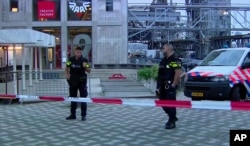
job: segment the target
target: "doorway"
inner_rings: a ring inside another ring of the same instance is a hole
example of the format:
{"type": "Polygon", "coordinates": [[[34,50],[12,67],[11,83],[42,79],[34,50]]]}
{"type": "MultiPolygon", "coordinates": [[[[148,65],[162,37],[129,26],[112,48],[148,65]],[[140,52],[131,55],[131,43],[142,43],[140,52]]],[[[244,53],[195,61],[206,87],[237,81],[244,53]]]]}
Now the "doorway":
{"type": "Polygon", "coordinates": [[[56,37],[56,44],[55,48],[43,48],[42,51],[42,64],[44,69],[51,69],[52,66],[52,69],[57,68],[61,68],[61,35],[61,28],[59,27],[37,27],[32,29],[39,31],[49,34],[50,34],[56,37]]]}
{"type": "Polygon", "coordinates": [[[73,55],[73,52],[74,48],[79,47],[81,47],[83,50],[83,57],[85,57],[91,64],[92,60],[92,42],[91,35],[92,31],[91,27],[68,27],[69,36],[68,43],[69,41],[69,46],[68,55],[71,56],[73,55]]]}

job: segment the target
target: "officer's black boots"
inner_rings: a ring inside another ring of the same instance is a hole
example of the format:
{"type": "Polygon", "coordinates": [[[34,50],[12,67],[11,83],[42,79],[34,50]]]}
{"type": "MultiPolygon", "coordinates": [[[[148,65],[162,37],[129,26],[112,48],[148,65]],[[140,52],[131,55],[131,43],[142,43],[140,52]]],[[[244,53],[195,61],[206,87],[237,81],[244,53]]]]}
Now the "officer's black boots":
{"type": "Polygon", "coordinates": [[[175,122],[179,120],[178,119],[176,116],[175,119],[171,120],[173,119],[169,119],[167,123],[165,125],[165,129],[174,129],[176,126],[175,122]]]}
{"type": "Polygon", "coordinates": [[[165,126],[165,129],[174,129],[176,126],[175,121],[170,120],[170,121],[167,122],[165,126]]]}
{"type": "MultiPolygon", "coordinates": [[[[77,117],[73,115],[69,115],[71,116],[66,117],[66,120],[75,120],[76,118],[77,117]]],[[[80,119],[83,121],[86,121],[86,116],[84,116],[80,119]]]]}
{"type": "Polygon", "coordinates": [[[86,121],[86,116],[83,116],[81,120],[84,121],[86,121]]]}
{"type": "Polygon", "coordinates": [[[69,116],[65,119],[68,120],[75,120],[76,118],[76,116],[72,115],[69,116]]]}

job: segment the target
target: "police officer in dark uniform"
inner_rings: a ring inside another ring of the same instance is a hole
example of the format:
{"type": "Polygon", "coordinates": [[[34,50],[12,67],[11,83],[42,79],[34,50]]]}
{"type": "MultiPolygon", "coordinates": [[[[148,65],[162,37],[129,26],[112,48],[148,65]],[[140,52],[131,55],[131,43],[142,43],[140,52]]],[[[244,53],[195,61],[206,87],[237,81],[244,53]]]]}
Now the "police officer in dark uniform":
{"type": "MultiPolygon", "coordinates": [[[[173,46],[169,44],[165,44],[163,47],[163,52],[165,56],[161,61],[159,65],[158,77],[157,84],[157,89],[156,93],[159,97],[160,100],[176,100],[176,90],[178,86],[180,80],[181,70],[181,60],[175,56],[173,48],[173,46]]],[[[167,129],[172,129],[176,127],[175,123],[178,119],[176,116],[176,108],[164,107],[162,108],[169,117],[168,121],[165,125],[166,130],[167,129]]]]}
{"type": "MultiPolygon", "coordinates": [[[[77,47],[74,51],[74,56],[69,58],[67,62],[66,63],[65,74],[66,72],[66,77],[70,87],[69,86],[70,97],[77,97],[78,89],[80,93],[80,97],[87,97],[88,94],[87,89],[87,76],[86,72],[90,73],[89,72],[91,71],[88,64],[88,60],[82,57],[82,49],[79,47],[77,47]]],[[[67,120],[71,120],[76,119],[76,114],[77,102],[71,102],[71,108],[70,110],[71,114],[65,119],[67,120]]],[[[81,103],[81,111],[82,121],[86,121],[87,104],[88,103],[81,103]]]]}

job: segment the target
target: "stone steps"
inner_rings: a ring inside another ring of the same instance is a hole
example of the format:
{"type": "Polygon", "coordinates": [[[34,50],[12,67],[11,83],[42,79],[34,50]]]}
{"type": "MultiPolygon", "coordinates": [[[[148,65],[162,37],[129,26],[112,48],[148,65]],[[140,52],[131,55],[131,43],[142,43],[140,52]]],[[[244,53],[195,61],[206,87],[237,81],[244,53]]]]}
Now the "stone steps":
{"type": "Polygon", "coordinates": [[[153,97],[155,96],[149,89],[145,87],[142,83],[136,82],[136,80],[130,80],[124,79],[126,80],[101,80],[101,84],[103,92],[104,97],[141,97],[153,97]]]}
{"type": "Polygon", "coordinates": [[[148,92],[150,91],[145,87],[143,86],[107,86],[109,87],[105,86],[103,88],[103,92],[146,92],[144,93],[148,92]]]}
{"type": "Polygon", "coordinates": [[[131,92],[133,93],[129,92],[105,92],[104,95],[104,97],[112,97],[116,98],[114,97],[121,98],[151,98],[156,97],[155,94],[154,94],[150,92],[151,93],[139,92],[131,92]]]}
{"type": "Polygon", "coordinates": [[[135,69],[93,69],[91,72],[90,76],[89,74],[90,78],[96,78],[107,79],[113,75],[114,74],[121,74],[125,76],[127,78],[132,79],[136,79],[137,77],[137,70],[135,69]]]}

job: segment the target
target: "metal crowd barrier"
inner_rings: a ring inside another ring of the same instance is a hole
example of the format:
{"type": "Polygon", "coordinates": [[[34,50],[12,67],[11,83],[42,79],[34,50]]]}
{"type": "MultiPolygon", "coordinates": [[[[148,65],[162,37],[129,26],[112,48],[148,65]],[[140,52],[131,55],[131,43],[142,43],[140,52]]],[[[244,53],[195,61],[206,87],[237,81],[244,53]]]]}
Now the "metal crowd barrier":
{"type": "Polygon", "coordinates": [[[68,95],[68,86],[65,77],[64,71],[54,71],[49,70],[51,71],[36,72],[32,71],[33,72],[11,72],[13,71],[7,72],[1,72],[0,75],[0,93],[11,94],[25,94],[32,95],[30,94],[41,95],[68,95]]]}
{"type": "MultiPolygon", "coordinates": [[[[64,70],[50,70],[46,71],[47,70],[40,72],[31,71],[33,72],[11,72],[13,71],[7,72],[0,72],[0,94],[5,94],[26,95],[34,95],[41,96],[39,95],[61,96],[68,96],[69,94],[69,87],[67,82],[65,78],[65,74],[64,70]]],[[[91,79],[97,78],[101,80],[111,80],[109,79],[114,73],[118,73],[121,74],[126,77],[127,80],[132,80],[136,81],[137,79],[137,73],[136,71],[132,72],[127,71],[123,72],[116,72],[116,70],[109,71],[105,70],[104,72],[97,72],[93,71],[93,73],[88,74],[88,82],[89,94],[91,97],[91,79]]]]}

